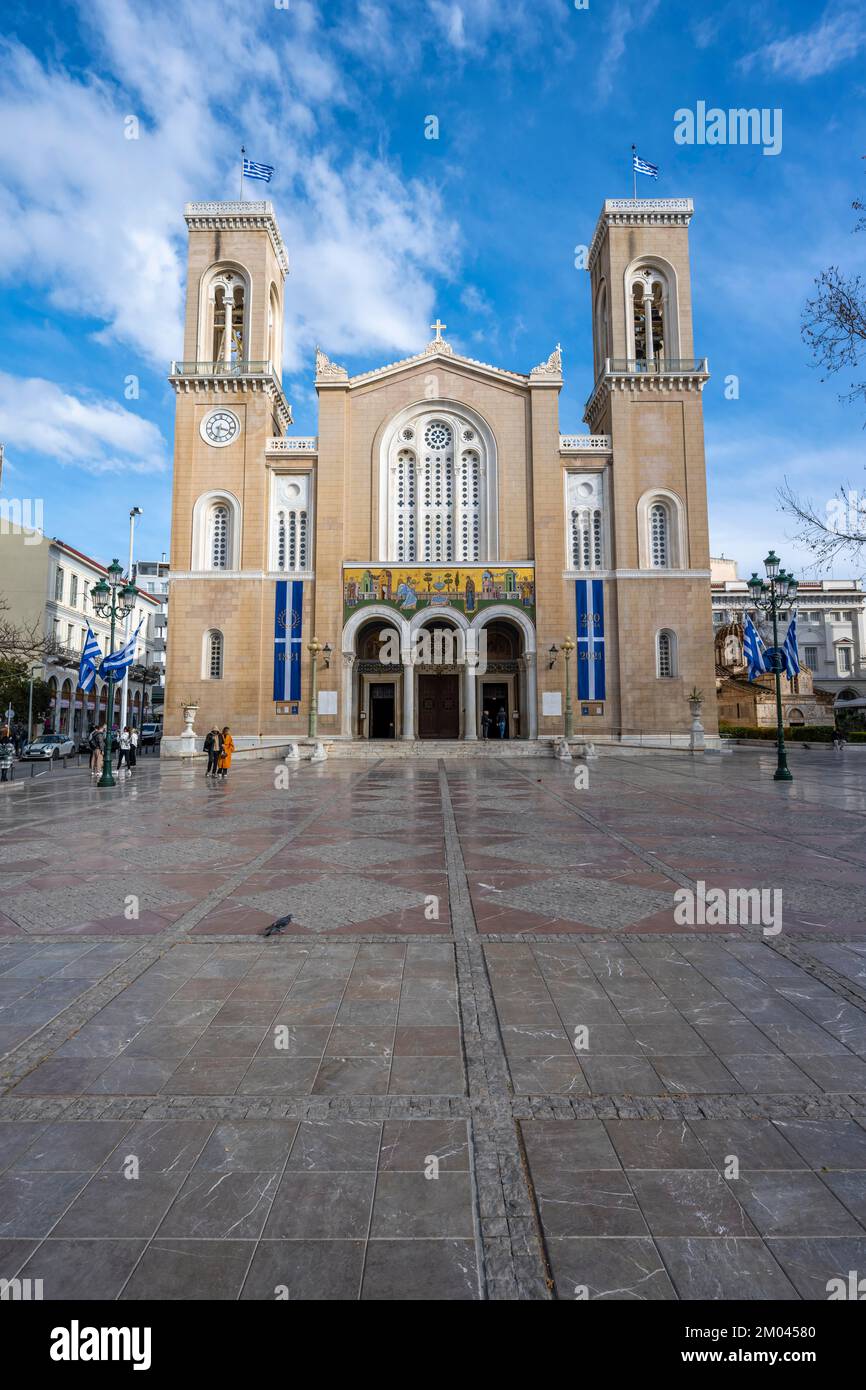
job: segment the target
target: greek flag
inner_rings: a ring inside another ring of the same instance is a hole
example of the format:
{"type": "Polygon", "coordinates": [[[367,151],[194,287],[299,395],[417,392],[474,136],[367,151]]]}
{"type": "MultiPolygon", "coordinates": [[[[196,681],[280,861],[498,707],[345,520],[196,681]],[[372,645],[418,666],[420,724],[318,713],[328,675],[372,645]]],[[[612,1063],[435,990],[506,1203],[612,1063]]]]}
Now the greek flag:
{"type": "Polygon", "coordinates": [[[244,157],[243,162],[243,176],[252,179],[258,179],[269,183],[274,172],[274,167],[267,164],[259,163],[244,157]]]}
{"type": "Polygon", "coordinates": [[[798,651],[796,623],[796,613],[793,613],[791,619],[782,649],[786,672],[789,677],[798,676],[801,670],[798,651]]]}
{"type": "Polygon", "coordinates": [[[98,642],[88,624],[85,643],[82,651],[79,668],[78,683],[80,689],[86,694],[92,689],[97,672],[97,663],[102,656],[98,642]]]}
{"type": "Polygon", "coordinates": [[[745,617],[744,630],[744,653],[748,668],[748,677],[750,681],[772,669],[767,659],[765,646],[748,613],[745,617]]]}
{"type": "Polygon", "coordinates": [[[99,674],[106,679],[112,674],[116,677],[133,665],[138,637],[144,618],[142,617],[135,631],[120,649],[104,657],[99,669],[99,674]]]}
{"type": "Polygon", "coordinates": [[[657,166],[639,157],[636,152],[633,155],[633,168],[636,173],[641,173],[657,179],[659,174],[659,170],[657,166]]]}

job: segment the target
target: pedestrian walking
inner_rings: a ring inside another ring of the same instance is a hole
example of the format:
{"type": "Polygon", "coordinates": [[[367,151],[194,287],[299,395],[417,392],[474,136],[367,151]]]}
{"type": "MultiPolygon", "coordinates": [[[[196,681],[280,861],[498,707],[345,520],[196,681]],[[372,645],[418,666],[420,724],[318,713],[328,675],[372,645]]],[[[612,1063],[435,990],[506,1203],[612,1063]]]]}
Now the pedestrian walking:
{"type": "Polygon", "coordinates": [[[137,763],[137,752],[139,744],[139,731],[137,727],[133,727],[130,731],[130,737],[129,762],[130,766],[134,770],[137,763]]]}
{"type": "Polygon", "coordinates": [[[492,722],[491,716],[489,710],[485,708],[482,714],[481,725],[482,739],[489,739],[492,722]]]}
{"type": "Polygon", "coordinates": [[[839,728],[834,728],[833,737],[833,747],[836,752],[841,752],[843,749],[846,741],[843,731],[839,728]]]}
{"type": "Polygon", "coordinates": [[[218,772],[219,760],[223,745],[222,734],[217,726],[213,726],[206,736],[204,742],[204,750],[208,758],[205,776],[216,776],[218,772]]]}
{"type": "Polygon", "coordinates": [[[500,739],[504,739],[506,735],[507,718],[504,706],[500,706],[497,715],[497,723],[498,735],[500,739]]]}
{"type": "Polygon", "coordinates": [[[0,782],[11,780],[16,752],[13,738],[9,728],[5,725],[0,731],[0,782]]]}
{"type": "Polygon", "coordinates": [[[219,755],[218,764],[218,774],[221,778],[225,779],[231,764],[232,756],[235,745],[229,727],[225,726],[222,731],[222,747],[219,755]]]}
{"type": "Polygon", "coordinates": [[[126,766],[127,771],[131,771],[130,758],[131,743],[129,726],[124,726],[120,734],[118,742],[118,755],[117,772],[120,773],[122,766],[126,766]]]}
{"type": "Polygon", "coordinates": [[[99,723],[91,732],[89,741],[90,753],[90,766],[91,776],[96,777],[101,776],[103,766],[105,743],[105,723],[99,723]]]}

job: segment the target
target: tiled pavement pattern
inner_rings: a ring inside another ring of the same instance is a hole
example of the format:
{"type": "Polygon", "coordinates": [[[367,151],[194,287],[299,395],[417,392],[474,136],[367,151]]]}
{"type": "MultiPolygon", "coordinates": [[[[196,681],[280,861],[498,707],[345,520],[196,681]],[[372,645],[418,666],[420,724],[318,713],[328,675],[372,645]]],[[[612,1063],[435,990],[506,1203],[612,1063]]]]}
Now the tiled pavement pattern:
{"type": "Polygon", "coordinates": [[[108,794],[73,776],[21,785],[0,798],[0,1276],[43,1278],[46,1297],[247,1299],[826,1298],[826,1280],[866,1266],[866,760],[799,757],[792,787],[773,785],[769,760],[748,750],[725,757],[606,754],[590,767],[590,788],[575,790],[570,771],[551,760],[303,765],[278,789],[273,764],[238,765],[225,786],[208,787],[199,771],[142,763],[136,777],[108,794]],[[784,928],[775,938],[751,927],[677,925],[672,893],[701,879],[711,886],[783,888],[784,928]],[[263,940],[262,928],[291,911],[284,935],[263,940]]]}

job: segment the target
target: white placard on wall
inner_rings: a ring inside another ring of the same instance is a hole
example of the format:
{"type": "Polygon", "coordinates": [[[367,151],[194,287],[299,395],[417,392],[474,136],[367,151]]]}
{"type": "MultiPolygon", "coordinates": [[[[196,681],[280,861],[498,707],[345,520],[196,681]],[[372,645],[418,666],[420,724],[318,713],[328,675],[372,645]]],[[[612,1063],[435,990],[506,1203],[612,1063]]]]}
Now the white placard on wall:
{"type": "Polygon", "coordinates": [[[560,716],[562,712],[562,698],[560,692],[549,692],[543,692],[542,701],[542,712],[543,716],[560,716]]]}
{"type": "Polygon", "coordinates": [[[337,691],[318,691],[318,715],[336,715],[338,711],[338,698],[337,691]]]}

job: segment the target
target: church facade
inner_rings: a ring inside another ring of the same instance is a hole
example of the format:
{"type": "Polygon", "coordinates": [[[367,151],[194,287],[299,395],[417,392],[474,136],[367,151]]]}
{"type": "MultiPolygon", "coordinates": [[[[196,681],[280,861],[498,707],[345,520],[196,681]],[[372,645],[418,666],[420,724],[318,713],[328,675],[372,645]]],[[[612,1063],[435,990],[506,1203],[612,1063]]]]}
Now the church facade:
{"type": "Polygon", "coordinates": [[[184,358],[171,366],[176,402],[168,668],[163,752],[181,751],[182,706],[195,706],[196,731],[229,724],[239,748],[273,747],[314,734],[323,741],[553,739],[565,732],[567,689],[574,734],[600,740],[688,740],[690,690],[714,691],[709,550],[701,391],[708,377],[706,359],[694,357],[688,242],[691,200],[606,200],[589,251],[595,380],[584,411],[589,433],[561,433],[558,398],[563,382],[560,349],[526,373],[473,360],[454,352],[438,319],[427,347],[410,357],[354,376],[317,351],[318,434],[293,437],[291,409],[282,388],[281,351],[289,259],[270,202],[199,203],[186,206],[189,245],[184,358]]]}

